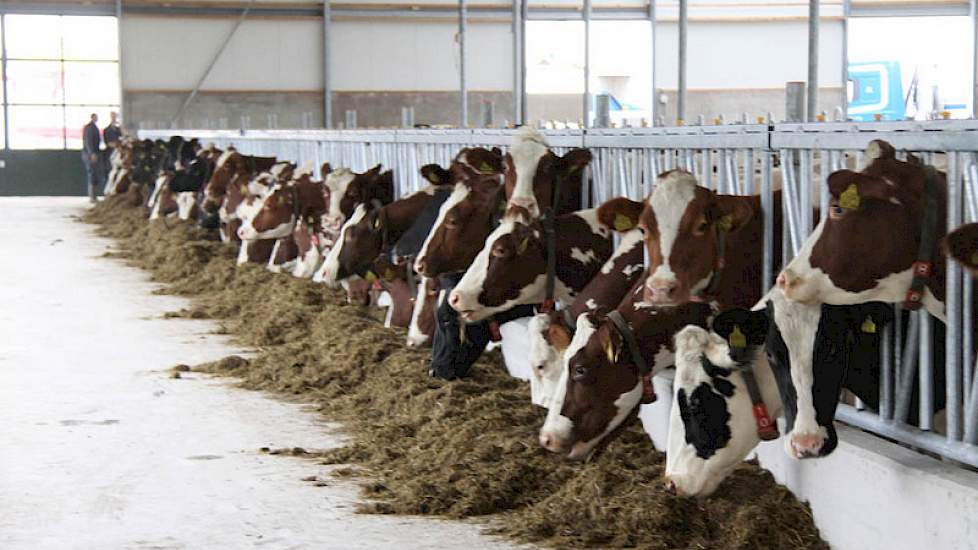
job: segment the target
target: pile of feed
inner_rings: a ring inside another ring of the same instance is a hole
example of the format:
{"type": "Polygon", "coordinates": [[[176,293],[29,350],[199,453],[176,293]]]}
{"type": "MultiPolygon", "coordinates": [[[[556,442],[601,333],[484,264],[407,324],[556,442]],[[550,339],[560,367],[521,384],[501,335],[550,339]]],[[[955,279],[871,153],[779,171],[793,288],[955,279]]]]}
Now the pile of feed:
{"type": "Polygon", "coordinates": [[[507,375],[498,353],[485,354],[468,379],[448,382],[427,377],[428,350],[407,349],[403,331],[383,328],[364,308],[345,304],[341,294],[313,282],[270,273],[257,266],[235,267],[235,249],[184,222],[147,222],[145,212],[109,199],[91,210],[84,220],[99,225],[100,234],[118,239],[117,256],[150,271],[165,292],[191,296],[193,307],[171,315],[218,320],[222,329],[257,352],[251,359],[232,357],[193,369],[237,377],[244,387],[295,396],[317,404],[325,418],[342,423],[351,437],[349,445],[315,457],[329,464],[350,464],[336,473],[359,477],[365,495],[362,512],[488,518],[492,533],[551,546],[674,548],[826,548],[807,508],[757,466],[745,464],[709,499],[676,498],[661,487],[664,459],[637,425],[626,430],[601,456],[586,464],[569,462],[542,449],[535,441],[545,412],[530,404],[528,385],[507,375]]]}

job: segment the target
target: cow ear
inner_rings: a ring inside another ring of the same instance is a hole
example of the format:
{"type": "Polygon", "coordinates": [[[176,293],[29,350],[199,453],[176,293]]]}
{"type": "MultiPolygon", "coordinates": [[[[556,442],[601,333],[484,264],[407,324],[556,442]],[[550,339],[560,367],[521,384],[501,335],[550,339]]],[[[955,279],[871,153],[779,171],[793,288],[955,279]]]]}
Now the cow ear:
{"type": "Polygon", "coordinates": [[[896,187],[883,178],[849,170],[841,170],[831,174],[827,181],[830,193],[840,206],[846,209],[855,210],[859,208],[864,199],[887,201],[897,198],[895,193],[896,187]]]}
{"type": "Polygon", "coordinates": [[[328,174],[332,173],[333,170],[329,162],[326,162],[322,164],[321,169],[321,176],[324,180],[328,174]]]}
{"type": "Polygon", "coordinates": [[[943,253],[963,266],[974,274],[978,269],[978,223],[971,223],[962,226],[948,234],[942,241],[941,246],[943,253]]]}
{"type": "Polygon", "coordinates": [[[714,318],[711,324],[713,332],[722,337],[731,347],[742,348],[752,345],[760,345],[765,342],[768,329],[768,317],[766,311],[752,311],[739,308],[735,308],[720,313],[714,318]]]}
{"type": "Polygon", "coordinates": [[[645,206],[643,202],[634,201],[623,197],[618,197],[605,202],[598,209],[598,219],[601,224],[609,228],[619,232],[626,232],[636,228],[641,213],[645,206]]]}
{"type": "Polygon", "coordinates": [[[606,329],[598,332],[598,337],[603,349],[605,357],[610,365],[616,365],[620,356],[622,344],[616,330],[606,329]]]}
{"type": "Polygon", "coordinates": [[[893,318],[894,314],[892,305],[880,302],[869,302],[851,307],[849,319],[853,329],[862,334],[879,334],[886,325],[890,323],[893,318]]]}
{"type": "Polygon", "coordinates": [[[576,148],[570,151],[558,159],[557,167],[560,175],[567,177],[582,170],[588,165],[592,158],[591,152],[588,149],[576,148]]]}
{"type": "Polygon", "coordinates": [[[864,166],[868,166],[877,160],[892,160],[896,158],[896,151],[894,147],[886,141],[880,140],[872,140],[867,146],[864,152],[864,158],[863,162],[864,166]]]}
{"type": "Polygon", "coordinates": [[[503,154],[501,149],[497,146],[495,146],[491,148],[491,152],[495,155],[502,157],[503,154]]]}
{"type": "Polygon", "coordinates": [[[727,232],[735,232],[750,222],[756,215],[760,214],[760,203],[755,197],[728,195],[714,195],[714,200],[711,215],[719,230],[727,232]]]}
{"type": "Polygon", "coordinates": [[[437,164],[429,164],[422,167],[420,170],[421,175],[429,182],[434,185],[446,185],[452,183],[452,174],[437,164]]]}

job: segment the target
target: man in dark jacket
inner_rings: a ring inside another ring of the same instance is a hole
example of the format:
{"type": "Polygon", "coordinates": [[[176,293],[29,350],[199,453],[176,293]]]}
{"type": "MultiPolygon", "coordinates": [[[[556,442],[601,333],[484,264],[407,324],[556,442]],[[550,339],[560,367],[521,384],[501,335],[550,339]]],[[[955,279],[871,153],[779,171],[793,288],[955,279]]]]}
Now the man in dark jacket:
{"type": "Polygon", "coordinates": [[[121,125],[118,120],[118,114],[115,112],[110,112],[110,123],[103,130],[103,137],[107,150],[114,150],[118,143],[122,135],[121,125]]]}
{"type": "Polygon", "coordinates": [[[97,186],[100,180],[100,160],[101,134],[97,125],[98,117],[93,113],[89,122],[83,129],[83,146],[81,154],[83,163],[86,170],[89,198],[91,203],[96,203],[97,186]]]}

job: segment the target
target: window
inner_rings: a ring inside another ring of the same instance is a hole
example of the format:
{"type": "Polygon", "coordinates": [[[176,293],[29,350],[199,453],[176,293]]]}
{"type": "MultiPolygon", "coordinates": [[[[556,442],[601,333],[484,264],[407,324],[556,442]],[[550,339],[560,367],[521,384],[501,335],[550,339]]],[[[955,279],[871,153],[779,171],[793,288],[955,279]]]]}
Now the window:
{"type": "Polygon", "coordinates": [[[6,94],[3,98],[4,123],[9,142],[2,144],[13,149],[81,149],[81,128],[88,122],[90,113],[98,113],[101,128],[108,123],[110,111],[118,111],[121,102],[119,78],[117,20],[113,17],[30,15],[4,15],[0,27],[4,37],[3,63],[5,70],[6,94]]]}

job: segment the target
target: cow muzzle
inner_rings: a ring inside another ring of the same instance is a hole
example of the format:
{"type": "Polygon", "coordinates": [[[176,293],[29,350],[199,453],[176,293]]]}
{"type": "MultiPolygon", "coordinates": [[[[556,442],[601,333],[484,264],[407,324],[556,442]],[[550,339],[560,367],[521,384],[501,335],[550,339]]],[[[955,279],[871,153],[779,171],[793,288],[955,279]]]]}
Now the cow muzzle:
{"type": "Polygon", "coordinates": [[[659,305],[674,305],[681,301],[681,299],[678,281],[674,279],[656,278],[651,278],[646,281],[643,294],[643,298],[645,302],[659,305]]]}
{"type": "Polygon", "coordinates": [[[448,300],[451,307],[458,312],[460,318],[466,322],[476,322],[481,320],[485,317],[484,312],[482,307],[466,293],[458,290],[453,290],[449,295],[448,300]]]}
{"type": "Polygon", "coordinates": [[[568,454],[571,449],[571,445],[556,434],[548,431],[543,431],[539,436],[539,442],[542,447],[551,452],[564,455],[568,454]]]}
{"type": "Polygon", "coordinates": [[[808,278],[796,273],[789,268],[785,268],[778,276],[776,280],[776,285],[782,292],[786,299],[800,303],[809,304],[816,302],[816,293],[814,286],[808,278]]]}

